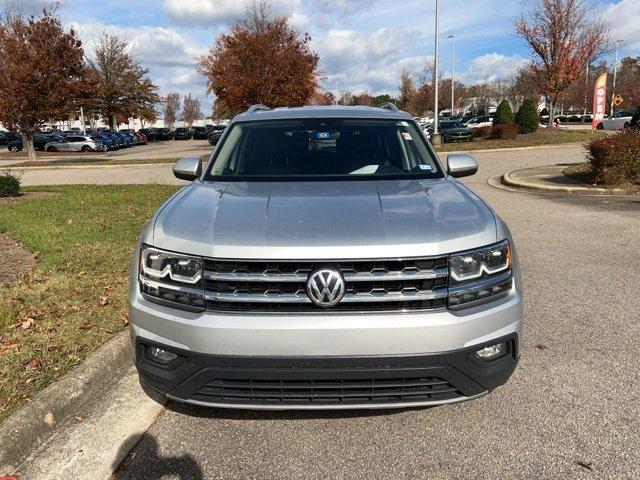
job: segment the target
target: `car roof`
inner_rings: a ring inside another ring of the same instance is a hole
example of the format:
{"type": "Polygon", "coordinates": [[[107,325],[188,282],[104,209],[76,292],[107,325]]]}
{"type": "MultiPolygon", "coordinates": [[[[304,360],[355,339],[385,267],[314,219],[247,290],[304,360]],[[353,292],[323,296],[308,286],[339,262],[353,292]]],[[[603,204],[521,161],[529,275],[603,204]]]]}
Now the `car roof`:
{"type": "Polygon", "coordinates": [[[280,107],[272,109],[267,108],[244,112],[234,117],[233,122],[242,122],[268,120],[304,119],[309,118],[346,118],[369,119],[409,120],[414,121],[414,118],[406,112],[384,108],[364,106],[333,106],[280,107]]]}

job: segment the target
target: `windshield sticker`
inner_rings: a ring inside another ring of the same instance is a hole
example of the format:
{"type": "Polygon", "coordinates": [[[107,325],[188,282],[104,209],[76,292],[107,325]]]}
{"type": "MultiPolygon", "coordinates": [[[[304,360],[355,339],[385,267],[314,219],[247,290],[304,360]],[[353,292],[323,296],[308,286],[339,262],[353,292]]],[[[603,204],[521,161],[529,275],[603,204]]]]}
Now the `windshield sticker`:
{"type": "Polygon", "coordinates": [[[329,132],[322,132],[318,131],[317,134],[317,139],[319,140],[323,140],[330,139],[331,137],[331,133],[329,132]]]}
{"type": "Polygon", "coordinates": [[[407,132],[402,132],[402,135],[405,140],[412,140],[412,139],[411,135],[407,132]]]}
{"type": "Polygon", "coordinates": [[[431,171],[432,170],[432,166],[427,164],[419,164],[417,165],[420,170],[427,170],[431,171]]]}

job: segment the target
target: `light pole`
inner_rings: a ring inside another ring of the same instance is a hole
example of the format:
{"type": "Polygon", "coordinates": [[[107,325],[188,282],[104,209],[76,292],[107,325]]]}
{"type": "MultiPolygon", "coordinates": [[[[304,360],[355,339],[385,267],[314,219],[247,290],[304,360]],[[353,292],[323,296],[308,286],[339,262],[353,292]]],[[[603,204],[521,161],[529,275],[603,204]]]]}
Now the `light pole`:
{"type": "Polygon", "coordinates": [[[439,65],[439,50],[438,46],[439,30],[439,13],[438,9],[439,5],[439,0],[435,0],[435,56],[434,61],[435,65],[434,68],[434,116],[433,141],[434,145],[440,145],[440,136],[438,130],[438,87],[439,65]]]}
{"type": "Polygon", "coordinates": [[[451,89],[451,118],[454,114],[455,96],[455,41],[455,32],[446,37],[452,40],[452,58],[451,89]]]}
{"type": "Polygon", "coordinates": [[[619,45],[621,41],[622,40],[616,40],[615,58],[614,63],[614,70],[612,88],[612,93],[610,109],[610,116],[614,115],[613,114],[615,94],[616,81],[617,73],[618,55],[619,45]]]}

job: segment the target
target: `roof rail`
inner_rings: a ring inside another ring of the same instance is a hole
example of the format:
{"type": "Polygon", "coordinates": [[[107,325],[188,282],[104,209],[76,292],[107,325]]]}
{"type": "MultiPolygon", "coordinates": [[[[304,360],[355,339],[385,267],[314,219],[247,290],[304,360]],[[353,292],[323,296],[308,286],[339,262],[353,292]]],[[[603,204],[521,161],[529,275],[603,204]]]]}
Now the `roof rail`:
{"type": "Polygon", "coordinates": [[[397,106],[393,103],[389,102],[385,102],[377,106],[380,108],[398,112],[399,110],[397,106]]]}
{"type": "Polygon", "coordinates": [[[264,111],[271,110],[271,108],[266,106],[262,104],[255,104],[251,106],[250,106],[245,113],[249,113],[247,114],[253,113],[259,111],[264,111]]]}

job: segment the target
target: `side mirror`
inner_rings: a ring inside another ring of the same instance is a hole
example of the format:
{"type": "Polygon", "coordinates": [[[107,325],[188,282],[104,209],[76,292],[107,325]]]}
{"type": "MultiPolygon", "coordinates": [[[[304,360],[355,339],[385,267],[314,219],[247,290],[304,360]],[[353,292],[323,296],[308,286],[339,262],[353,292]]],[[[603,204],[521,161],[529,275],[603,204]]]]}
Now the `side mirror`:
{"type": "Polygon", "coordinates": [[[450,154],[447,157],[448,173],[452,176],[456,178],[474,175],[478,169],[478,164],[473,156],[466,154],[450,154]]]}
{"type": "Polygon", "coordinates": [[[201,175],[202,171],[202,164],[200,158],[186,157],[181,158],[174,164],[173,169],[174,176],[179,179],[191,181],[197,179],[201,175]]]}

